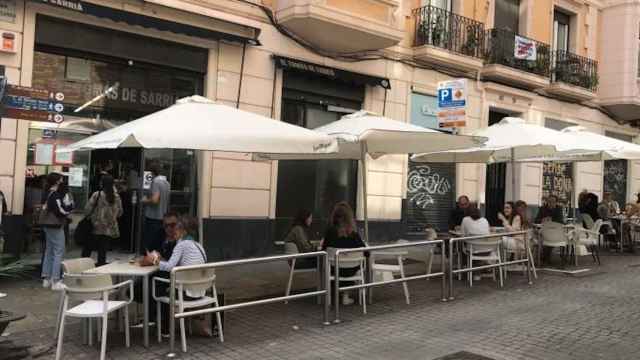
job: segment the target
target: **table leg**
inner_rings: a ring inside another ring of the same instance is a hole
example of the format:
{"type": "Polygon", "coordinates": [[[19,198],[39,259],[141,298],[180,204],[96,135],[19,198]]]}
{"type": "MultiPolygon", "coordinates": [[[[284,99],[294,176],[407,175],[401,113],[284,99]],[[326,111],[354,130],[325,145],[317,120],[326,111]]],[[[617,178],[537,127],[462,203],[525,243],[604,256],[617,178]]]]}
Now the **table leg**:
{"type": "Polygon", "coordinates": [[[144,346],[148,348],[149,346],[149,277],[144,275],[143,280],[143,326],[144,346]]]}

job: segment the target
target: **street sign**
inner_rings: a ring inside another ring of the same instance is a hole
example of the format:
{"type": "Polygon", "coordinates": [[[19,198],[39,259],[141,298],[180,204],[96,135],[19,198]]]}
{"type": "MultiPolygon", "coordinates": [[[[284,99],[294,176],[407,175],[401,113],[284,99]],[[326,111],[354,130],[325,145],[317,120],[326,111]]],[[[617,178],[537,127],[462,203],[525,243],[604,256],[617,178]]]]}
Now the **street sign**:
{"type": "Polygon", "coordinates": [[[441,128],[454,128],[466,126],[466,102],[467,98],[466,93],[466,87],[467,83],[466,79],[455,79],[457,80],[442,81],[438,83],[438,106],[439,110],[437,114],[438,122],[438,126],[441,128]]]}
{"type": "Polygon", "coordinates": [[[24,120],[48,122],[60,123],[64,121],[64,117],[61,113],[65,110],[62,102],[64,99],[64,94],[60,92],[52,92],[47,90],[13,85],[7,85],[6,93],[2,99],[2,103],[5,109],[4,116],[24,120]]]}

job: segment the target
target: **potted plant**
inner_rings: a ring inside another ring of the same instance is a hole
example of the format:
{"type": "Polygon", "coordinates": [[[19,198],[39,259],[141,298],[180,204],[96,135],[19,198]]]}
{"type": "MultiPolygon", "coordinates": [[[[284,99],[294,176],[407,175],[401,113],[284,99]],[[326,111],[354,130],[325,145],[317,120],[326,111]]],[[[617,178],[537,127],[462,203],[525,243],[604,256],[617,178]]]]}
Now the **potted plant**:
{"type": "Polygon", "coordinates": [[[466,30],[467,38],[466,42],[461,46],[461,53],[468,56],[477,56],[477,49],[479,46],[479,31],[476,26],[472,25],[468,25],[466,30]]]}
{"type": "MultiPolygon", "coordinates": [[[[0,280],[13,279],[17,279],[25,277],[34,267],[21,261],[14,261],[6,263],[0,257],[0,280]]],[[[0,305],[0,336],[11,322],[20,320],[24,318],[24,315],[16,314],[3,310],[0,305]]],[[[7,294],[0,293],[0,302],[7,294]]]]}

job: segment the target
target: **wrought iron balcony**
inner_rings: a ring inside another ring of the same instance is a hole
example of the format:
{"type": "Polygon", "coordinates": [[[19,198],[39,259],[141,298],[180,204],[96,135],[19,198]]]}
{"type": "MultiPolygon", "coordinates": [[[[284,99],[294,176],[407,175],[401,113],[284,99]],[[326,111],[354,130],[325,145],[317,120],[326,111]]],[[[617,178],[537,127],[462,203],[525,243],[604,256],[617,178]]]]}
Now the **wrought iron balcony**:
{"type": "Polygon", "coordinates": [[[483,23],[455,14],[451,12],[434,6],[428,5],[414,10],[413,14],[415,21],[415,29],[414,46],[430,45],[436,47],[446,49],[452,52],[468,56],[479,58],[483,58],[483,47],[484,43],[483,39],[485,32],[483,23]]]}
{"type": "Polygon", "coordinates": [[[559,82],[584,88],[592,92],[597,91],[598,81],[598,73],[597,69],[598,65],[597,61],[562,50],[558,50],[554,52],[552,74],[552,82],[559,82]]]}
{"type": "Polygon", "coordinates": [[[506,66],[534,74],[544,77],[550,77],[551,51],[549,45],[538,41],[521,36],[511,31],[499,29],[488,29],[485,35],[485,45],[486,49],[485,56],[485,64],[488,65],[494,64],[506,66]],[[525,59],[526,55],[516,56],[518,43],[516,37],[520,38],[532,45],[530,56],[534,59],[525,59]]]}

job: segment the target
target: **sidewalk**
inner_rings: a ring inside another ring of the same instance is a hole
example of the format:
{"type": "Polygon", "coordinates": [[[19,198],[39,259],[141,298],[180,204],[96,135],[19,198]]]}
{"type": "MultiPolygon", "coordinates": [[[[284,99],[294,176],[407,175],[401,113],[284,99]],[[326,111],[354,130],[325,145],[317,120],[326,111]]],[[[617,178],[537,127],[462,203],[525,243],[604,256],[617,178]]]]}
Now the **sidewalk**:
{"type": "MultiPolygon", "coordinates": [[[[539,273],[540,277],[533,286],[528,286],[523,276],[518,274],[511,275],[502,291],[489,279],[484,279],[470,289],[461,282],[456,282],[456,301],[444,303],[440,301],[440,282],[435,279],[410,283],[411,305],[405,305],[400,284],[375,290],[374,304],[368,307],[369,314],[363,315],[359,306],[341,307],[342,324],[322,326],[322,310],[313,299],[241,309],[225,313],[225,343],[221,344],[217,339],[188,337],[189,352],[180,356],[184,359],[374,359],[411,359],[432,360],[463,351],[498,360],[536,359],[543,360],[637,359],[640,312],[637,304],[640,299],[638,283],[640,257],[603,254],[601,267],[579,277],[539,273]]],[[[244,294],[230,289],[254,284],[261,288],[283,294],[286,281],[274,265],[274,272],[268,274],[265,268],[218,274],[228,293],[244,294]]],[[[149,349],[143,349],[140,330],[133,330],[131,349],[125,349],[123,335],[115,332],[109,334],[109,359],[162,359],[169,349],[166,341],[149,349]]],[[[43,319],[55,302],[55,296],[49,296],[32,281],[22,285],[23,302],[7,308],[20,311],[28,300],[29,312],[43,319]]],[[[42,320],[38,329],[20,332],[18,324],[10,327],[13,341],[38,345],[52,344],[52,321],[42,320]]],[[[98,350],[79,343],[79,327],[71,324],[65,336],[64,359],[96,359],[98,350]]],[[[309,287],[313,280],[301,278],[299,285],[309,287]]],[[[286,263],[282,266],[286,277],[286,263]]]]}

